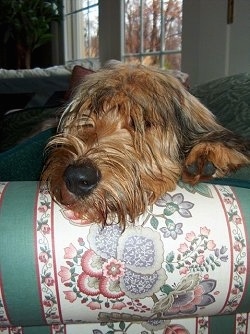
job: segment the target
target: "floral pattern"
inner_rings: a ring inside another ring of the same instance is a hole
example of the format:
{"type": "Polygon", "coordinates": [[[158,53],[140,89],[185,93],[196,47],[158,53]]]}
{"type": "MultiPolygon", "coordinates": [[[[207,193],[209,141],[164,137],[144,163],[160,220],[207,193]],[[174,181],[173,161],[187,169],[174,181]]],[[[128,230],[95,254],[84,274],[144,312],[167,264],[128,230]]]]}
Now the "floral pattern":
{"type": "Polygon", "coordinates": [[[38,259],[39,277],[41,286],[42,302],[45,317],[48,324],[52,324],[60,320],[59,314],[58,303],[56,293],[55,282],[55,278],[53,270],[54,268],[54,260],[52,254],[52,242],[51,229],[52,229],[50,217],[51,217],[51,201],[46,188],[41,188],[38,198],[37,217],[37,249],[38,259]]]}
{"type": "MultiPolygon", "coordinates": [[[[209,333],[209,314],[235,312],[244,295],[248,270],[247,263],[247,244],[244,218],[236,196],[231,187],[201,184],[192,188],[184,184],[180,184],[176,191],[165,195],[149,208],[134,226],[128,226],[124,231],[116,224],[101,227],[74,216],[73,212],[61,208],[52,202],[46,188],[41,189],[37,196],[36,211],[36,245],[38,282],[40,286],[42,307],[46,321],[51,327],[51,333],[66,333],[66,324],[79,323],[86,320],[97,323],[90,325],[94,333],[102,334],[119,332],[151,334],[157,332],[164,334],[176,333],[185,334],[191,333],[204,334],[209,333]],[[232,278],[226,282],[220,279],[221,275],[232,278]],[[206,207],[201,207],[200,203],[206,199],[206,207]],[[209,209],[210,203],[213,208],[213,212],[209,209]]],[[[248,314],[237,314],[236,323],[237,333],[245,333],[248,322],[248,314]]],[[[1,280],[0,283],[0,324],[9,326],[5,311],[4,300],[1,296],[1,280]]],[[[12,326],[12,333],[21,328],[12,326]]],[[[4,191],[5,186],[1,185],[0,196],[4,191]]],[[[0,332],[5,332],[6,327],[0,327],[0,332]]]]}
{"type": "MultiPolygon", "coordinates": [[[[189,199],[202,196],[212,200],[218,196],[222,198],[224,203],[235,203],[237,211],[230,215],[232,221],[239,227],[241,220],[240,211],[229,187],[219,187],[214,190],[206,184],[191,190],[183,185],[183,191],[174,193],[168,194],[159,199],[155,205],[149,208],[146,214],[137,226],[129,226],[123,233],[118,225],[112,225],[102,228],[97,225],[90,225],[87,229],[88,233],[84,236],[80,236],[64,247],[64,262],[61,266],[58,275],[64,287],[63,292],[67,301],[73,304],[79,302],[85,307],[97,312],[102,321],[115,320],[110,317],[109,309],[123,312],[120,316],[120,321],[125,321],[126,317],[137,314],[137,321],[154,320],[156,316],[167,320],[170,316],[197,314],[206,314],[205,309],[220,301],[223,287],[218,282],[217,272],[223,271],[230,266],[229,250],[229,241],[217,237],[209,220],[204,218],[203,214],[197,208],[194,200],[189,199]],[[188,221],[198,215],[201,220],[201,224],[193,225],[190,229],[188,221]],[[163,247],[167,239],[170,247],[163,247]],[[225,197],[225,188],[229,191],[225,197]]],[[[239,234],[234,234],[235,242],[234,249],[238,251],[246,246],[239,234]]],[[[246,266],[245,259],[238,266],[234,265],[235,272],[239,275],[244,275],[246,266]]],[[[206,328],[206,323],[201,321],[201,331],[206,328]]],[[[77,223],[73,216],[73,224],[77,223]]],[[[234,285],[233,290],[240,287],[234,285]]]]}
{"type": "Polygon", "coordinates": [[[232,281],[231,292],[226,305],[224,312],[230,313],[236,310],[242,298],[246,281],[247,269],[247,257],[246,236],[245,238],[246,233],[241,212],[235,196],[230,187],[220,187],[219,190],[223,198],[224,207],[227,214],[227,216],[230,232],[232,236],[233,250],[232,249],[233,261],[233,265],[234,267],[232,276],[233,280],[232,281]]]}
{"type": "MultiPolygon", "coordinates": [[[[127,303],[131,309],[135,310],[135,299],[148,297],[157,292],[167,279],[165,272],[161,267],[163,260],[163,245],[158,233],[154,232],[147,228],[140,227],[128,229],[122,232],[119,226],[113,225],[102,228],[93,224],[90,228],[88,238],[91,249],[86,249],[86,246],[82,239],[78,239],[78,249],[72,243],[64,249],[65,252],[64,257],[67,261],[67,266],[61,266],[61,271],[57,274],[61,277],[61,281],[67,287],[71,287],[71,290],[64,290],[65,298],[72,302],[79,298],[92,310],[105,308],[109,308],[111,303],[113,309],[121,309],[125,307],[124,296],[131,298],[127,303]],[[104,297],[111,299],[111,302],[104,302],[104,297]],[[81,269],[80,273],[78,270],[79,266],[81,269]]],[[[138,310],[143,313],[146,307],[141,305],[138,310]]]]}

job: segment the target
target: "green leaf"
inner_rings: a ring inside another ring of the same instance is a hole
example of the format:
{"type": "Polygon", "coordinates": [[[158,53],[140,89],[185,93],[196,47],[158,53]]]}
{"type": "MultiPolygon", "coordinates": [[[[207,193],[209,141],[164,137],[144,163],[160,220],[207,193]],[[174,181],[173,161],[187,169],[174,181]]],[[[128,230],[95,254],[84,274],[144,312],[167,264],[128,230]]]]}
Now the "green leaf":
{"type": "Polygon", "coordinates": [[[162,292],[168,295],[170,292],[174,291],[174,290],[170,285],[166,284],[167,285],[164,285],[160,288],[161,292],[162,292]]]}
{"type": "Polygon", "coordinates": [[[150,220],[150,223],[152,227],[156,230],[157,230],[159,223],[157,219],[157,218],[154,217],[156,216],[152,216],[150,220]]]}
{"type": "Polygon", "coordinates": [[[164,215],[169,216],[171,215],[175,212],[179,210],[179,206],[176,204],[172,202],[173,203],[170,203],[166,204],[166,208],[164,210],[164,215]]]}
{"type": "Polygon", "coordinates": [[[172,250],[171,252],[167,254],[166,258],[166,262],[169,262],[167,263],[172,262],[173,262],[174,258],[174,253],[172,250]]]}
{"type": "Polygon", "coordinates": [[[198,193],[208,198],[213,198],[212,192],[211,191],[208,185],[204,183],[200,183],[193,186],[192,186],[189,184],[182,182],[184,181],[179,181],[178,184],[180,187],[185,189],[189,192],[195,194],[193,193],[198,193]]]}
{"type": "Polygon", "coordinates": [[[125,328],[125,322],[123,321],[121,321],[119,325],[119,328],[123,331],[125,328]]]}
{"type": "Polygon", "coordinates": [[[171,273],[175,272],[174,271],[174,266],[170,263],[171,264],[167,263],[165,266],[166,270],[171,273]]]}
{"type": "Polygon", "coordinates": [[[214,261],[214,264],[218,267],[222,266],[220,265],[222,264],[218,261],[214,261]]]}

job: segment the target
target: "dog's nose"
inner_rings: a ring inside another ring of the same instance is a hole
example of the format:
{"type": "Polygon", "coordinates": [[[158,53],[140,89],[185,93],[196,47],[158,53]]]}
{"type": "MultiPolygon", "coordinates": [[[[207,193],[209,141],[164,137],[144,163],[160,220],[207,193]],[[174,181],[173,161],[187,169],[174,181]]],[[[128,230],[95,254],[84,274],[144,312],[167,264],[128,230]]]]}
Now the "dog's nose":
{"type": "Polygon", "coordinates": [[[67,189],[74,194],[78,196],[84,196],[90,193],[92,189],[96,187],[101,178],[101,174],[98,168],[90,161],[87,161],[81,164],[73,164],[68,166],[65,171],[63,176],[67,189]]]}

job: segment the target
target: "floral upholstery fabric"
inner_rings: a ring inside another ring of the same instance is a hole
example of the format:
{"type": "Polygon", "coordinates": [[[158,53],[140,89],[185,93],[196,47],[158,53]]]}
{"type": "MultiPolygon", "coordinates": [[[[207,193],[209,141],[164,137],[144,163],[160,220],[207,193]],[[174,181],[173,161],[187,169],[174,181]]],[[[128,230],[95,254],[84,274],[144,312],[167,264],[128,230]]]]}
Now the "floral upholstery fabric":
{"type": "Polygon", "coordinates": [[[249,264],[250,210],[249,204],[250,189],[222,185],[202,184],[192,187],[180,182],[176,190],[165,195],[142,216],[138,220],[135,226],[128,226],[123,232],[116,223],[102,228],[96,224],[87,224],[82,227],[77,226],[78,221],[71,211],[60,207],[52,201],[46,189],[41,189],[37,182],[1,182],[0,190],[0,333],[114,333],[118,332],[127,333],[201,334],[210,333],[249,333],[248,313],[250,309],[249,264]]]}

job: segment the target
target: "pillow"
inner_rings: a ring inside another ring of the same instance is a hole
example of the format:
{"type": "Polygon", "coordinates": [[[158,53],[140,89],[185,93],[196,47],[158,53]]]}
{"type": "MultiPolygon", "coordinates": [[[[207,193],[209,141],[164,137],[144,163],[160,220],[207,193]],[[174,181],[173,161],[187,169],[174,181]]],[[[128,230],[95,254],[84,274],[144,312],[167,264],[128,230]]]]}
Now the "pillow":
{"type": "Polygon", "coordinates": [[[44,130],[44,128],[55,127],[57,123],[57,117],[60,111],[57,107],[49,108],[42,107],[40,108],[30,108],[18,110],[10,112],[3,117],[0,126],[0,152],[8,150],[12,147],[20,143],[26,139],[32,137],[36,133],[40,132],[44,130]]]}
{"type": "Polygon", "coordinates": [[[32,137],[25,140],[21,143],[10,149],[4,152],[0,153],[0,181],[35,181],[40,180],[41,173],[44,163],[44,151],[45,147],[51,136],[55,135],[56,131],[55,127],[44,131],[32,137]]]}
{"type": "Polygon", "coordinates": [[[242,73],[217,79],[201,85],[192,88],[191,93],[195,96],[207,107],[212,111],[223,126],[234,132],[247,138],[250,138],[250,73],[242,73]]]}
{"type": "Polygon", "coordinates": [[[76,89],[82,81],[85,76],[90,74],[94,73],[94,71],[83,67],[79,65],[75,65],[73,69],[70,81],[69,88],[66,92],[64,97],[66,101],[67,100],[70,99],[76,89]]]}
{"type": "Polygon", "coordinates": [[[12,109],[17,109],[17,108],[21,109],[25,108],[25,107],[33,97],[35,93],[30,93],[32,92],[26,93],[16,93],[14,94],[10,92],[11,93],[0,93],[0,115],[1,117],[7,112],[12,109]]]}

